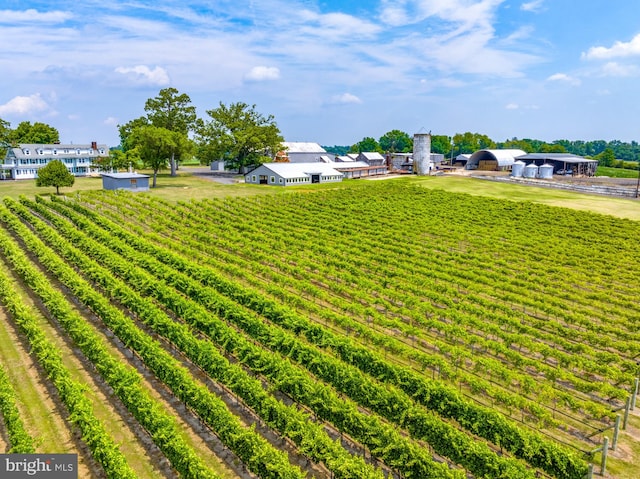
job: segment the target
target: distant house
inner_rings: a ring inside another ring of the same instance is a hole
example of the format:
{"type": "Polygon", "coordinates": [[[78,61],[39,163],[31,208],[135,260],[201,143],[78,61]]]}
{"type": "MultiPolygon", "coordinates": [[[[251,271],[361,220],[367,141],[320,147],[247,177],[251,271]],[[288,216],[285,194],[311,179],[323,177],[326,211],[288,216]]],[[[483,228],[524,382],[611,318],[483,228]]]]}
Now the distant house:
{"type": "Polygon", "coordinates": [[[90,174],[94,161],[101,157],[109,156],[109,149],[106,145],[95,142],[88,144],[21,144],[17,147],[9,148],[4,159],[4,163],[0,165],[0,177],[4,179],[32,179],[37,177],[37,171],[54,160],[60,160],[73,176],[85,176],[90,174]]]}
{"type": "Polygon", "coordinates": [[[122,173],[101,173],[102,179],[103,189],[108,190],[120,190],[135,191],[139,192],[144,191],[149,191],[149,176],[141,174],[128,172],[124,172],[122,173]]]}
{"type": "Polygon", "coordinates": [[[262,164],[245,175],[245,183],[250,184],[259,184],[283,186],[288,186],[306,184],[337,182],[342,181],[343,177],[342,173],[333,167],[333,163],[330,164],[316,161],[307,163],[284,163],[278,162],[262,164]]]}

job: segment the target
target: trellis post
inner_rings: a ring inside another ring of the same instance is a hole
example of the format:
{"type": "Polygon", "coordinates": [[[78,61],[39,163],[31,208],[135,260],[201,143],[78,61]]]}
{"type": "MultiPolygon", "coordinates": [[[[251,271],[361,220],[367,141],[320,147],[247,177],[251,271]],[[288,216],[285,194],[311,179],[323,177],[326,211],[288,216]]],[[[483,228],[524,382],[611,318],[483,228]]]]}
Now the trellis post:
{"type": "Polygon", "coordinates": [[[612,445],[612,451],[616,451],[617,444],[619,431],[620,427],[620,423],[621,417],[619,413],[618,415],[616,415],[612,445]]]}
{"type": "Polygon", "coordinates": [[[634,383],[633,394],[632,392],[631,408],[630,408],[633,412],[634,408],[635,410],[636,400],[638,393],[640,378],[636,378],[634,383]]]}
{"type": "Polygon", "coordinates": [[[631,402],[631,396],[628,396],[626,400],[625,410],[623,422],[623,430],[626,430],[627,428],[629,413],[631,402]]]}
{"type": "Polygon", "coordinates": [[[603,441],[602,450],[601,468],[600,475],[603,476],[606,474],[606,467],[609,442],[609,438],[605,436],[603,441]]]}

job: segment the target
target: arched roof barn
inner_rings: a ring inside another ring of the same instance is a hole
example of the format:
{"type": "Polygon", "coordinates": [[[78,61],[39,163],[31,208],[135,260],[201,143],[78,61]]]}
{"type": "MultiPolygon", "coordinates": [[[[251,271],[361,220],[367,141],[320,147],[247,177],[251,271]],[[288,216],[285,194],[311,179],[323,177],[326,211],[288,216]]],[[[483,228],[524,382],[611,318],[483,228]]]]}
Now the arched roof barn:
{"type": "Polygon", "coordinates": [[[491,171],[510,170],[513,164],[518,156],[526,155],[525,151],[518,149],[486,149],[482,150],[479,150],[473,153],[467,162],[466,169],[475,169],[487,171],[491,171]]]}

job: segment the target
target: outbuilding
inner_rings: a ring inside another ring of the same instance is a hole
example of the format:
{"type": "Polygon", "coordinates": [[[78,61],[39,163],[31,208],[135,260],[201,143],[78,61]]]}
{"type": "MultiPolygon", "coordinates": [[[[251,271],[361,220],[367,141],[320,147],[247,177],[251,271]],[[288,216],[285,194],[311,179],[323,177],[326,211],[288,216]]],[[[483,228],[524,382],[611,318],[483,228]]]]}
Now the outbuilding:
{"type": "Polygon", "coordinates": [[[474,152],[469,158],[464,169],[472,170],[493,171],[510,171],[517,158],[527,153],[522,150],[518,149],[485,149],[474,152]]]}
{"type": "Polygon", "coordinates": [[[121,173],[101,173],[104,190],[123,190],[140,192],[141,191],[149,191],[149,176],[133,172],[125,172],[121,173]]]}
{"type": "Polygon", "coordinates": [[[567,153],[533,153],[520,156],[517,159],[528,164],[535,164],[539,166],[546,164],[553,166],[553,174],[573,176],[594,176],[598,165],[598,161],[567,153]]]}
{"type": "Polygon", "coordinates": [[[335,163],[331,164],[318,162],[306,163],[283,163],[275,162],[262,164],[245,175],[245,183],[250,184],[263,184],[283,186],[288,186],[304,184],[335,182],[343,181],[343,174],[334,167],[335,163]]]}
{"type": "Polygon", "coordinates": [[[311,142],[283,142],[282,145],[285,149],[281,152],[278,152],[275,156],[275,162],[302,163],[319,162],[324,160],[321,158],[330,156],[325,149],[317,143],[311,142]]]}

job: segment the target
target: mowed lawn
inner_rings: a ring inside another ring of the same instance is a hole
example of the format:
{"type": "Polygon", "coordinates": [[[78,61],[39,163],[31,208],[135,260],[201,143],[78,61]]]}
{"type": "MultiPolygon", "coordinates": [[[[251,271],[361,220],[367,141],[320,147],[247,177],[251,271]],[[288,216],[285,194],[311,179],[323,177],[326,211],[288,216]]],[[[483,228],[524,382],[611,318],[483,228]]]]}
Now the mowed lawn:
{"type": "MultiPolygon", "coordinates": [[[[640,200],[620,198],[594,194],[575,193],[571,191],[524,185],[490,181],[455,175],[445,176],[416,177],[412,176],[389,178],[384,181],[407,181],[416,182],[427,188],[441,189],[446,191],[499,198],[516,201],[526,201],[599,213],[634,220],[640,220],[640,200]]],[[[346,180],[339,184],[310,185],[287,187],[244,184],[242,176],[225,177],[222,183],[210,175],[196,175],[193,167],[182,167],[177,177],[172,177],[165,171],[158,175],[157,188],[152,188],[148,194],[170,201],[195,201],[207,198],[217,198],[231,196],[250,196],[260,194],[285,194],[292,191],[310,191],[327,188],[342,188],[369,179],[346,180]]],[[[35,187],[35,180],[0,180],[0,197],[7,196],[17,198],[21,195],[31,196],[56,193],[54,187],[35,187]]],[[[72,195],[78,191],[102,189],[102,181],[100,177],[77,178],[73,187],[60,189],[63,195],[72,195]]]]}

